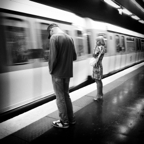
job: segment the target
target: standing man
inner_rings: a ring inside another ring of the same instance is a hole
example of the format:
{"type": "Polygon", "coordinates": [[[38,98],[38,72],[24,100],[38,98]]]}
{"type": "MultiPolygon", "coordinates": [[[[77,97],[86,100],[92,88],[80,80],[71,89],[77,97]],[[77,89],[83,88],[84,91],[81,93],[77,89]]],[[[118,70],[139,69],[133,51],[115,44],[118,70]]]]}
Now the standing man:
{"type": "Polygon", "coordinates": [[[73,77],[73,61],[76,60],[77,56],[76,55],[74,43],[72,38],[61,30],[57,24],[53,23],[49,25],[47,29],[48,35],[48,39],[50,39],[50,46],[49,65],[49,71],[52,76],[52,80],[53,86],[56,96],[56,100],[59,113],[60,120],[54,121],[53,122],[53,126],[59,128],[68,128],[70,124],[74,124],[76,123],[73,112],[73,108],[71,100],[69,94],[69,86],[70,78],[73,77]]]}

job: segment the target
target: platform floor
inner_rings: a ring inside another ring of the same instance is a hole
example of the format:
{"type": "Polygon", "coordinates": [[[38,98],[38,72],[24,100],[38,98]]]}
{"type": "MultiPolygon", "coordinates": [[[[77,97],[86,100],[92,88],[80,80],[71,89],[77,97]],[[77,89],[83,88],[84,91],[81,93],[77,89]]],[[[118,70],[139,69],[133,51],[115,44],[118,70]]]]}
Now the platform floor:
{"type": "Polygon", "coordinates": [[[52,121],[59,119],[58,115],[58,111],[56,110],[42,118],[36,121],[5,137],[1,139],[0,144],[7,143],[22,144],[26,144],[30,143],[34,144],[38,143],[42,144],[65,143],[69,144],[70,143],[77,144],[75,143],[104,144],[144,144],[144,65],[130,72],[109,83],[109,84],[104,85],[104,97],[103,101],[97,102],[92,100],[96,94],[96,90],[93,91],[74,101],[73,102],[73,106],[76,118],[77,123],[73,126],[71,126],[67,129],[60,129],[52,127],[52,121]]]}

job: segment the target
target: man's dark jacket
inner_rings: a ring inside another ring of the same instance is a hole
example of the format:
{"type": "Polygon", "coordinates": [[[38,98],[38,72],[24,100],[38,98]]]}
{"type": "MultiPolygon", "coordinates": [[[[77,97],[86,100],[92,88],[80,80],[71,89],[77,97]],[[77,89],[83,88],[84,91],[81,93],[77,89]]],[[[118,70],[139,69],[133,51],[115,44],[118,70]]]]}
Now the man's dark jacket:
{"type": "Polygon", "coordinates": [[[76,60],[77,56],[76,55],[74,43],[72,38],[68,35],[64,33],[57,33],[59,34],[54,34],[50,39],[50,48],[49,65],[49,70],[50,74],[56,77],[62,78],[66,78],[73,77],[73,61],[76,60]]]}

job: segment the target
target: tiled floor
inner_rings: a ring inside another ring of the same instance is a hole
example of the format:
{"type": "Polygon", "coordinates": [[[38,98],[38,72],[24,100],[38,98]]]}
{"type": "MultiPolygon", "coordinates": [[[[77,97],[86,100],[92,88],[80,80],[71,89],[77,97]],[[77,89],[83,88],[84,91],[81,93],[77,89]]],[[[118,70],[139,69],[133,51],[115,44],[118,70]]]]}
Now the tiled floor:
{"type": "Polygon", "coordinates": [[[6,137],[1,140],[0,144],[5,143],[23,144],[31,143],[36,144],[34,143],[39,143],[43,144],[48,143],[50,144],[55,143],[87,143],[92,144],[90,143],[101,144],[143,144],[144,138],[144,66],[140,68],[131,72],[104,86],[104,97],[103,101],[95,102],[93,98],[96,94],[96,90],[92,92],[87,94],[84,96],[73,102],[73,106],[76,118],[77,124],[67,129],[61,129],[53,128],[51,124],[53,120],[59,119],[58,115],[58,111],[55,111],[35,122],[6,137]]]}

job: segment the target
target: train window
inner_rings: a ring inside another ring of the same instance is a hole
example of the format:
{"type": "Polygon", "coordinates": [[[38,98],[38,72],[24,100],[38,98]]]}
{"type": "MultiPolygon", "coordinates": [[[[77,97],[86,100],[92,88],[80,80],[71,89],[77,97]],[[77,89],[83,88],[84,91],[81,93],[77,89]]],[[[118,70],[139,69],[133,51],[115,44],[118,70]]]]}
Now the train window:
{"type": "Polygon", "coordinates": [[[115,37],[116,47],[116,51],[119,52],[121,51],[120,40],[120,39],[119,35],[116,35],[115,37]]]}
{"type": "Polygon", "coordinates": [[[135,48],[134,43],[134,38],[132,37],[127,37],[126,41],[127,43],[127,51],[129,52],[133,52],[135,48]]]}
{"type": "Polygon", "coordinates": [[[141,50],[141,46],[140,39],[137,38],[136,41],[136,49],[137,51],[141,50]]]}
{"type": "Polygon", "coordinates": [[[88,32],[86,36],[87,42],[88,54],[92,53],[91,52],[91,47],[90,42],[91,32],[88,32]]]}
{"type": "Polygon", "coordinates": [[[78,30],[76,32],[78,37],[82,37],[82,31],[78,30]]]}
{"type": "Polygon", "coordinates": [[[48,39],[47,28],[49,24],[45,23],[40,23],[40,32],[41,46],[43,50],[43,56],[42,56],[44,61],[48,61],[49,49],[49,40],[48,39]]]}
{"type": "Polygon", "coordinates": [[[105,40],[106,48],[106,54],[107,52],[107,35],[104,33],[99,33],[98,36],[103,36],[104,40],[105,40]]]}
{"type": "Polygon", "coordinates": [[[70,32],[68,30],[64,30],[65,33],[69,35],[70,35],[70,32]]]}
{"type": "Polygon", "coordinates": [[[28,44],[27,46],[28,38],[26,33],[27,29],[26,22],[23,21],[19,19],[11,18],[5,18],[4,21],[5,32],[6,38],[7,54],[8,61],[8,65],[23,64],[28,62],[28,44]]]}
{"type": "Polygon", "coordinates": [[[141,42],[141,48],[143,52],[144,50],[144,39],[142,39],[141,42]]]}
{"type": "Polygon", "coordinates": [[[125,49],[125,41],[124,36],[121,36],[121,51],[123,51],[124,53],[125,49]]]}
{"type": "Polygon", "coordinates": [[[83,39],[83,35],[82,31],[78,30],[76,30],[76,41],[77,55],[79,56],[83,56],[85,54],[83,42],[84,37],[83,39]]]}

